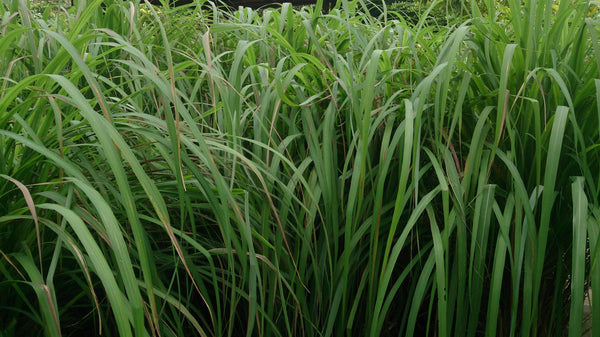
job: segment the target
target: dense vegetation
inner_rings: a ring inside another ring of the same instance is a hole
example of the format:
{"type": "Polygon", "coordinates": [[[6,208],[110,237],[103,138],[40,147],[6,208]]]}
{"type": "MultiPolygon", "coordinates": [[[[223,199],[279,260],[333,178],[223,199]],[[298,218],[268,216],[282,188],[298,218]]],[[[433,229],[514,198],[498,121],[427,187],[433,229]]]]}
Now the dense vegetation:
{"type": "MultiPolygon", "coordinates": [[[[29,9],[25,0],[0,0],[0,336],[424,336],[581,336],[584,296],[591,287],[595,303],[600,303],[600,75],[600,22],[590,1],[513,0],[464,3],[429,2],[417,19],[382,5],[375,18],[371,4],[343,1],[325,15],[316,7],[226,11],[213,7],[157,8],[135,3],[77,0],[72,9],[52,6],[39,13],[29,9]],[[429,9],[441,14],[431,20],[429,9]]],[[[600,309],[592,310],[593,335],[600,335],[600,309]]]]}

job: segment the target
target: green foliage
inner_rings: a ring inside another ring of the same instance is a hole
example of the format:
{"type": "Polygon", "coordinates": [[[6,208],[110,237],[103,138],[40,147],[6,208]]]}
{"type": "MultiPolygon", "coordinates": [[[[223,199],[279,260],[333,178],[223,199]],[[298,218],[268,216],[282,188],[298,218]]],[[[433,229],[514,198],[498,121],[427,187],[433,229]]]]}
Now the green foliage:
{"type": "MultiPolygon", "coordinates": [[[[366,3],[342,1],[326,15],[312,7],[227,11],[193,5],[175,9],[112,1],[80,1],[57,16],[50,10],[34,11],[21,0],[1,1],[0,17],[0,336],[48,335],[273,336],[545,336],[582,335],[583,302],[590,287],[600,303],[600,270],[597,265],[600,216],[600,79],[600,21],[585,1],[506,1],[504,15],[497,15],[497,2],[383,6],[377,19],[370,15],[366,3]],[[446,12],[456,16],[458,7],[469,16],[446,22],[446,12]]],[[[600,310],[592,308],[592,334],[600,328],[600,310]]]]}
{"type": "Polygon", "coordinates": [[[426,22],[428,26],[447,26],[447,17],[453,15],[451,10],[447,11],[449,9],[443,2],[439,1],[427,3],[416,1],[399,1],[397,2],[392,2],[387,4],[387,14],[399,20],[404,21],[413,25],[417,25],[422,18],[426,22]]]}

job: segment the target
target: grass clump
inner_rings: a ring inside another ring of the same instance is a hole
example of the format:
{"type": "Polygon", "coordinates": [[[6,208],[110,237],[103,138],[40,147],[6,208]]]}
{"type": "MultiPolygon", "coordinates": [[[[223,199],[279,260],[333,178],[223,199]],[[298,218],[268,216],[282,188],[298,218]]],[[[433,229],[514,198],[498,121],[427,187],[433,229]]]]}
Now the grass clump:
{"type": "MultiPolygon", "coordinates": [[[[156,8],[137,3],[78,1],[59,20],[47,11],[35,15],[23,0],[0,4],[0,213],[0,335],[229,336],[437,335],[442,336],[580,336],[587,289],[600,296],[596,246],[599,233],[600,107],[598,100],[598,21],[585,2],[507,1],[511,19],[495,16],[495,2],[460,7],[469,14],[459,24],[404,20],[384,12],[377,20],[364,11],[366,4],[343,1],[325,15],[313,7],[223,11],[215,7],[156,8]]],[[[592,334],[600,327],[600,311],[592,310],[592,334]]]]}

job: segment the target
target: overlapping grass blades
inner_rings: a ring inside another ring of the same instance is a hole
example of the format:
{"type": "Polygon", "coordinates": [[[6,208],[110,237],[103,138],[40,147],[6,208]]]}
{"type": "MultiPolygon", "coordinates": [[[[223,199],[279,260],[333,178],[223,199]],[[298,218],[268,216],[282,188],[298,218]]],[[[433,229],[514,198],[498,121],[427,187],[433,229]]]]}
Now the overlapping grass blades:
{"type": "MultiPolygon", "coordinates": [[[[23,0],[0,3],[0,323],[0,335],[78,335],[92,332],[110,336],[256,336],[422,336],[579,336],[582,330],[584,298],[591,287],[595,300],[600,294],[598,259],[600,168],[600,104],[598,100],[599,20],[590,2],[507,1],[511,15],[495,16],[495,2],[473,4],[471,15],[446,26],[430,26],[422,19],[415,27],[382,14],[382,22],[360,11],[364,4],[344,1],[326,15],[310,7],[225,11],[215,7],[156,8],[120,2],[80,1],[59,20],[31,13],[23,0]]],[[[592,308],[592,333],[600,326],[600,310],[592,308]]]]}

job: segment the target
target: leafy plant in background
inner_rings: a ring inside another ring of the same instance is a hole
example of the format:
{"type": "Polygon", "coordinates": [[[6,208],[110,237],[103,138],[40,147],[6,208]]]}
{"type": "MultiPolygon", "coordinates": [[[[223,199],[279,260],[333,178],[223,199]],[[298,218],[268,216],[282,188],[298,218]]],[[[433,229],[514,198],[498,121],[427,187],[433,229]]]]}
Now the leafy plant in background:
{"type": "MultiPolygon", "coordinates": [[[[427,3],[407,1],[399,1],[387,3],[386,14],[400,21],[405,21],[411,25],[416,26],[422,19],[429,26],[444,26],[448,25],[447,19],[453,15],[452,8],[447,8],[443,2],[439,1],[431,3],[427,3]]],[[[378,6],[377,9],[382,10],[381,6],[378,6]]],[[[375,14],[372,11],[371,14],[375,14]]]]}
{"type": "MultiPolygon", "coordinates": [[[[600,110],[598,99],[598,23],[587,2],[507,1],[509,17],[496,16],[496,2],[460,6],[468,16],[434,22],[421,17],[415,23],[384,8],[378,20],[367,13],[368,4],[343,1],[326,15],[312,7],[225,11],[198,3],[179,8],[157,8],[135,3],[80,1],[57,18],[48,10],[36,16],[23,0],[0,4],[0,335],[227,336],[437,335],[442,336],[581,336],[584,297],[590,287],[600,297],[600,275],[598,270],[600,110]]],[[[600,327],[600,310],[592,310],[592,334],[600,327]]],[[[425,13],[433,13],[441,3],[431,3],[425,13]]]]}

